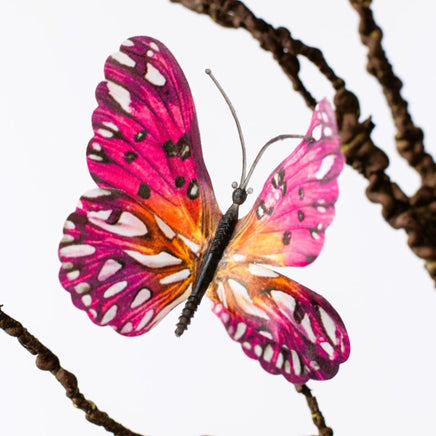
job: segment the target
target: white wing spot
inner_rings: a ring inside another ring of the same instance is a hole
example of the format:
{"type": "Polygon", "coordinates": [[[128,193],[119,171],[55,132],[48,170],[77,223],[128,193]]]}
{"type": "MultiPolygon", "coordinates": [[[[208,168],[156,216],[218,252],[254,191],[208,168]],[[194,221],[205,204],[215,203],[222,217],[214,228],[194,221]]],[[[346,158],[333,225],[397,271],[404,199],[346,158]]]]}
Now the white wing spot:
{"type": "Polygon", "coordinates": [[[156,86],[161,86],[165,85],[166,81],[165,77],[162,74],[159,70],[150,63],[147,63],[147,71],[144,77],[147,81],[156,86]]]}
{"type": "Polygon", "coordinates": [[[146,53],[146,54],[148,57],[152,57],[154,54],[153,50],[148,50],[146,53]]]}
{"type": "Polygon", "coordinates": [[[314,361],[311,361],[309,365],[310,365],[310,367],[316,371],[320,369],[320,367],[319,363],[313,360],[314,361]]]}
{"type": "Polygon", "coordinates": [[[124,290],[127,287],[128,283],[127,281],[121,281],[112,285],[108,288],[106,290],[104,293],[104,298],[110,298],[118,294],[124,290]]]}
{"type": "Polygon", "coordinates": [[[246,343],[245,341],[242,345],[245,349],[250,350],[252,347],[251,343],[246,341],[246,343]]]}
{"type": "Polygon", "coordinates": [[[245,334],[247,327],[248,326],[244,323],[242,322],[239,322],[234,336],[233,339],[237,341],[238,340],[245,334]]]}
{"type": "Polygon", "coordinates": [[[103,189],[94,189],[87,192],[83,195],[83,197],[88,198],[98,198],[103,196],[107,196],[111,195],[111,192],[107,190],[103,189]]]}
{"type": "Polygon", "coordinates": [[[140,322],[137,326],[135,330],[138,331],[144,328],[150,321],[153,318],[154,314],[154,310],[152,309],[148,310],[140,322]]]}
{"type": "Polygon", "coordinates": [[[322,342],[320,345],[323,350],[327,353],[330,359],[333,359],[334,355],[334,349],[330,343],[328,342],[322,342]]]}
{"type": "MultiPolygon", "coordinates": [[[[92,148],[97,151],[101,151],[102,150],[102,146],[98,143],[97,142],[93,142],[92,144],[92,148]]],[[[97,188],[96,190],[98,190],[97,188]]]]}
{"type": "Polygon", "coordinates": [[[60,242],[62,243],[66,243],[74,241],[74,237],[72,235],[68,234],[64,234],[64,235],[61,240],[60,242]]]}
{"type": "Polygon", "coordinates": [[[66,274],[67,279],[71,281],[77,279],[79,277],[80,273],[80,271],[78,270],[74,270],[66,274]]]}
{"type": "Polygon", "coordinates": [[[176,234],[171,228],[169,225],[164,222],[161,218],[156,215],[154,215],[155,220],[159,228],[164,234],[164,235],[170,239],[174,238],[174,237],[176,234]]]}
{"type": "Polygon", "coordinates": [[[184,236],[180,234],[178,236],[188,247],[192,251],[195,253],[198,253],[200,249],[200,246],[184,236]]]}
{"type": "Polygon", "coordinates": [[[90,245],[86,244],[74,244],[61,248],[60,251],[60,255],[64,257],[82,257],[90,255],[95,253],[96,252],[96,248],[90,245]]]}
{"type": "Polygon", "coordinates": [[[294,371],[296,375],[300,375],[301,371],[301,365],[299,357],[296,351],[295,350],[291,350],[291,353],[294,371]]]}
{"type": "Polygon", "coordinates": [[[98,128],[98,133],[102,136],[106,138],[110,138],[114,136],[114,133],[110,130],[105,129],[101,128],[99,130],[98,128]]]}
{"type": "Polygon", "coordinates": [[[319,141],[321,139],[322,135],[322,129],[321,125],[318,125],[312,129],[311,136],[317,141],[319,141]]]}
{"type": "Polygon", "coordinates": [[[320,307],[319,311],[321,318],[322,323],[327,334],[332,341],[336,344],[338,343],[338,339],[336,335],[336,325],[334,321],[330,316],[324,309],[320,307]]]}
{"type": "Polygon", "coordinates": [[[277,357],[276,363],[275,364],[278,369],[281,369],[282,366],[284,361],[283,354],[280,352],[277,357]]]}
{"type": "Polygon", "coordinates": [[[70,262],[63,262],[62,264],[62,268],[65,270],[71,270],[74,266],[74,264],[70,262]]]}
{"type": "Polygon", "coordinates": [[[293,314],[296,306],[296,302],[294,298],[288,294],[284,293],[283,291],[277,290],[272,290],[271,295],[274,300],[277,304],[281,312],[291,321],[293,321],[293,314]]]}
{"type": "Polygon", "coordinates": [[[104,121],[103,124],[104,125],[110,129],[115,132],[118,132],[119,130],[118,126],[112,122],[110,121],[104,121]]]}
{"type": "Polygon", "coordinates": [[[228,282],[230,286],[235,292],[234,297],[238,304],[248,313],[265,319],[269,319],[268,315],[254,304],[249,296],[247,289],[239,282],[233,279],[229,279],[228,282]]]}
{"type": "Polygon", "coordinates": [[[125,46],[129,47],[134,46],[134,42],[129,39],[125,40],[122,44],[124,46],[125,46]]]}
{"type": "Polygon", "coordinates": [[[265,347],[263,355],[263,359],[268,362],[270,362],[273,356],[274,352],[273,347],[269,344],[265,347]]]}
{"type": "Polygon", "coordinates": [[[114,319],[117,313],[118,309],[117,305],[114,305],[110,307],[110,308],[105,314],[102,319],[100,324],[102,325],[106,325],[107,324],[114,319]]]}
{"type": "Polygon", "coordinates": [[[159,51],[159,47],[158,46],[155,42],[151,42],[150,45],[151,48],[155,51],[159,51]]]}
{"type": "Polygon", "coordinates": [[[151,291],[147,288],[142,288],[136,295],[130,305],[131,308],[133,309],[140,306],[145,302],[149,300],[151,296],[151,291]]]}
{"type": "Polygon", "coordinates": [[[147,267],[154,268],[161,268],[169,266],[181,264],[182,260],[164,251],[163,251],[156,255],[145,255],[137,251],[133,250],[126,250],[124,252],[143,265],[147,267]]]}
{"type": "Polygon", "coordinates": [[[88,217],[91,223],[109,232],[123,236],[129,237],[142,236],[146,235],[148,232],[146,225],[136,216],[129,212],[122,212],[118,220],[115,224],[108,224],[105,220],[108,218],[111,211],[99,211],[97,212],[92,211],[88,213],[88,217]],[[107,212],[110,212],[106,217],[107,212]]]}
{"type": "Polygon", "coordinates": [[[329,137],[331,136],[333,132],[331,128],[332,127],[326,126],[324,128],[324,136],[329,137]]]}
{"type": "Polygon", "coordinates": [[[75,291],[79,294],[83,294],[90,291],[91,287],[89,283],[85,282],[81,282],[74,287],[75,291]]]}
{"type": "Polygon", "coordinates": [[[256,264],[250,263],[249,266],[249,272],[254,275],[256,276],[263,277],[278,277],[279,275],[274,271],[256,264]]]}
{"type": "Polygon", "coordinates": [[[284,369],[287,374],[290,374],[291,372],[291,366],[289,360],[286,360],[284,365],[284,369]]]}
{"type": "Polygon", "coordinates": [[[335,157],[337,157],[333,154],[328,154],[322,161],[320,167],[318,170],[315,174],[315,178],[318,180],[322,180],[328,173],[332,167],[335,161],[335,157]]]}
{"type": "Polygon", "coordinates": [[[90,159],[96,161],[103,161],[103,158],[101,156],[93,154],[89,154],[88,157],[90,159]]]}
{"type": "Polygon", "coordinates": [[[246,260],[246,256],[244,255],[239,254],[235,254],[234,253],[233,258],[236,262],[244,262],[246,260]]]}
{"type": "Polygon", "coordinates": [[[130,105],[131,103],[131,96],[129,91],[125,88],[120,85],[115,83],[111,81],[107,81],[107,85],[109,92],[111,96],[122,108],[125,112],[130,113],[131,111],[130,105]]]}
{"type": "Polygon", "coordinates": [[[219,299],[226,308],[228,307],[226,297],[225,289],[223,283],[220,281],[218,281],[218,285],[216,289],[217,294],[219,299]]]}
{"type": "Polygon", "coordinates": [[[264,330],[260,329],[262,330],[259,330],[259,334],[271,340],[273,339],[273,335],[268,331],[264,330]]]}
{"type": "Polygon", "coordinates": [[[130,57],[125,53],[119,51],[119,52],[114,53],[111,57],[121,64],[130,67],[134,67],[136,64],[136,62],[130,57]]]}
{"type": "Polygon", "coordinates": [[[128,334],[129,333],[133,330],[133,326],[131,322],[127,322],[122,328],[120,331],[120,333],[124,334],[128,334]]]}
{"type": "Polygon", "coordinates": [[[88,294],[86,295],[84,295],[81,299],[81,300],[83,304],[83,305],[87,307],[91,305],[92,301],[92,299],[90,295],[88,294]]]}
{"type": "Polygon", "coordinates": [[[114,259],[108,259],[103,265],[97,277],[99,281],[104,281],[113,275],[122,268],[122,264],[117,261],[114,259]]]}
{"type": "Polygon", "coordinates": [[[71,221],[70,220],[66,220],[64,224],[64,229],[67,230],[71,230],[75,228],[75,224],[71,221]]]}
{"type": "Polygon", "coordinates": [[[307,335],[312,342],[316,341],[316,337],[313,331],[308,314],[306,313],[303,318],[301,322],[301,325],[304,329],[307,334],[307,335]]]}
{"type": "Polygon", "coordinates": [[[262,354],[262,347],[259,345],[255,345],[254,350],[255,355],[258,357],[260,357],[262,354]]]}
{"type": "Polygon", "coordinates": [[[320,238],[320,237],[319,233],[315,230],[311,230],[310,232],[311,236],[314,240],[319,240],[320,238]]]}
{"type": "Polygon", "coordinates": [[[168,284],[176,282],[181,281],[190,276],[190,274],[191,274],[189,269],[184,269],[169,275],[161,279],[160,282],[162,284],[168,284]]]}
{"type": "Polygon", "coordinates": [[[225,324],[230,320],[230,316],[228,312],[222,312],[220,315],[220,317],[221,321],[225,324]]]}

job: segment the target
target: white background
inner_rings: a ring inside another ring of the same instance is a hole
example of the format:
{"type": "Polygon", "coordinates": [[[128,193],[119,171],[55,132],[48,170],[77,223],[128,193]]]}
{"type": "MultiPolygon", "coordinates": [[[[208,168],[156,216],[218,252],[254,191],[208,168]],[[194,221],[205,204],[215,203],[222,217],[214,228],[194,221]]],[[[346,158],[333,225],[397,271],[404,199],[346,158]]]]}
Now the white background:
{"type": "MultiPolygon", "coordinates": [[[[240,154],[237,136],[229,111],[203,71],[210,66],[235,104],[246,136],[250,157],[271,137],[280,133],[305,133],[311,114],[271,57],[245,31],[220,28],[209,19],[165,0],[85,1],[18,0],[0,5],[0,152],[0,274],[0,304],[60,357],[63,366],[77,374],[81,391],[101,408],[133,430],[152,436],[314,435],[315,431],[305,401],[284,378],[265,373],[257,362],[246,357],[204,302],[187,333],[180,340],[173,335],[178,309],[147,335],[131,339],[117,335],[112,329],[94,326],[86,315],[71,304],[69,295],[58,283],[57,247],[65,218],[73,210],[80,195],[94,186],[86,167],[85,148],[92,134],[90,118],[95,105],[94,88],[103,77],[103,62],[128,36],[149,35],[162,40],[177,57],[190,83],[197,107],[205,157],[222,209],[229,206],[232,180],[239,179],[240,154]]],[[[393,230],[382,220],[380,206],[369,203],[364,194],[367,181],[347,167],[339,180],[341,192],[334,223],[330,227],[323,252],[313,266],[288,270],[289,275],[328,298],[346,322],[351,341],[351,356],[331,381],[309,383],[336,435],[427,435],[434,431],[436,295],[422,262],[407,248],[405,232],[393,230]]],[[[396,154],[393,138],[395,131],[377,82],[365,73],[366,55],[357,35],[358,17],[347,1],[308,0],[295,2],[251,0],[246,4],[269,23],[291,29],[293,36],[322,49],[335,71],[360,98],[363,118],[372,115],[376,127],[373,138],[391,157],[390,175],[409,193],[415,192],[420,180],[396,154]]],[[[0,331],[0,419],[2,435],[105,435],[105,431],[87,422],[82,411],[74,409],[54,377],[35,368],[34,359],[12,338],[0,331]]],[[[425,129],[428,150],[435,152],[436,130],[434,120],[435,79],[434,46],[435,39],[433,3],[425,0],[385,2],[378,0],[374,5],[376,17],[385,30],[385,47],[397,73],[405,80],[404,93],[416,122],[425,129]]],[[[289,152],[290,143],[282,143],[268,153],[250,184],[258,194],[266,176],[289,152]]],[[[302,74],[318,99],[333,96],[329,85],[304,62],[302,74]]]]}

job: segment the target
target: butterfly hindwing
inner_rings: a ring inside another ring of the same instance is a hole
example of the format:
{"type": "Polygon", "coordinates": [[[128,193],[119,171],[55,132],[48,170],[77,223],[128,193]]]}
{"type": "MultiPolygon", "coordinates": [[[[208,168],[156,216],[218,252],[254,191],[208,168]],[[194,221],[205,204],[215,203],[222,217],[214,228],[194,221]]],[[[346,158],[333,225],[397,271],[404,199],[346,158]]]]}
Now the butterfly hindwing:
{"type": "Polygon", "coordinates": [[[339,364],[347,360],[350,350],[347,332],[339,316],[330,304],[322,297],[309,289],[278,273],[257,264],[226,258],[221,261],[220,267],[208,293],[214,304],[213,311],[222,321],[230,337],[241,344],[244,352],[250,357],[258,360],[265,370],[274,374],[281,374],[292,383],[305,383],[309,378],[321,380],[333,377],[338,370],[339,364]]]}
{"type": "Polygon", "coordinates": [[[195,247],[186,245],[183,239],[168,227],[158,216],[144,208],[121,191],[96,189],[82,196],[76,211],[69,216],[64,227],[64,236],[59,247],[59,255],[62,262],[60,273],[60,280],[64,288],[68,290],[75,305],[87,312],[92,321],[100,325],[112,325],[119,333],[131,336],[142,334],[149,330],[167,314],[171,309],[189,296],[192,278],[195,273],[196,256],[195,247]]]}
{"type": "Polygon", "coordinates": [[[234,238],[229,245],[227,251],[247,256],[251,261],[280,266],[303,266],[312,262],[318,255],[324,243],[324,233],[334,216],[334,205],[338,196],[337,178],[344,165],[344,157],[340,150],[340,140],[338,135],[334,113],[327,100],[322,100],[315,109],[307,136],[315,136],[314,140],[304,139],[289,157],[284,160],[270,175],[252,209],[238,224],[234,238]]]}

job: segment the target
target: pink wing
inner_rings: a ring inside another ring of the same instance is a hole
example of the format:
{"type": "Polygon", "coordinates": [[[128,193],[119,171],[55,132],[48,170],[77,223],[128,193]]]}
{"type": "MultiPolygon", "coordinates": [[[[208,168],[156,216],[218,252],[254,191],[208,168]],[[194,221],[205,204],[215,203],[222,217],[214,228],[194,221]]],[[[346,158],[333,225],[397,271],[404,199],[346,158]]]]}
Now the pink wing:
{"type": "Polygon", "coordinates": [[[289,157],[273,171],[249,214],[238,222],[234,237],[229,244],[219,265],[215,280],[210,287],[208,296],[215,302],[214,310],[224,324],[230,336],[242,344],[244,352],[249,356],[259,360],[263,368],[271,373],[280,373],[293,383],[302,383],[310,379],[328,379],[335,375],[341,362],[345,361],[349,354],[349,342],[346,330],[339,316],[325,299],[301,285],[271,270],[258,266],[262,263],[283,266],[287,265],[302,266],[311,262],[318,256],[324,241],[324,232],[334,217],[334,204],[338,195],[337,178],[344,164],[333,111],[327,101],[323,100],[316,107],[307,135],[318,139],[311,141],[304,140],[289,157]]]}
{"type": "Polygon", "coordinates": [[[92,117],[94,136],[87,147],[88,165],[91,175],[100,187],[120,189],[145,205],[170,226],[176,228],[186,237],[192,238],[198,245],[203,243],[204,227],[210,227],[220,216],[208,174],[203,159],[195,109],[188,83],[174,57],[162,43],[149,37],[133,37],[124,42],[119,51],[107,59],[105,66],[105,81],[99,84],[96,91],[98,106],[92,117]]]}
{"type": "Polygon", "coordinates": [[[273,374],[281,374],[292,383],[305,383],[309,378],[320,380],[332,378],[337,372],[340,363],[348,359],[350,348],[347,332],[338,314],[324,298],[294,281],[271,270],[253,263],[237,262],[233,259],[228,259],[221,262],[217,275],[211,286],[208,296],[214,301],[213,310],[223,323],[230,337],[241,344],[244,352],[251,358],[257,359],[265,370],[273,374]]]}
{"type": "Polygon", "coordinates": [[[88,146],[88,165],[92,176],[101,188],[83,196],[75,212],[69,216],[64,228],[64,236],[58,249],[61,262],[60,281],[69,292],[75,305],[86,311],[93,321],[101,325],[112,325],[120,334],[139,335],[150,329],[170,310],[188,296],[199,258],[207,246],[221,216],[203,160],[194,106],[187,82],[177,62],[165,46],[156,40],[146,37],[134,37],[126,41],[117,53],[109,57],[105,65],[106,81],[99,84],[96,93],[98,106],[93,115],[94,136],[88,146]]]}
{"type": "Polygon", "coordinates": [[[344,159],[340,149],[340,141],[337,130],[334,112],[325,98],[316,106],[307,135],[314,137],[314,141],[303,140],[290,156],[281,163],[270,175],[252,209],[247,216],[240,220],[235,231],[235,235],[226,252],[247,256],[252,261],[280,266],[303,266],[312,262],[318,255],[324,243],[324,233],[334,217],[334,205],[338,196],[337,178],[343,167],[344,159]]]}

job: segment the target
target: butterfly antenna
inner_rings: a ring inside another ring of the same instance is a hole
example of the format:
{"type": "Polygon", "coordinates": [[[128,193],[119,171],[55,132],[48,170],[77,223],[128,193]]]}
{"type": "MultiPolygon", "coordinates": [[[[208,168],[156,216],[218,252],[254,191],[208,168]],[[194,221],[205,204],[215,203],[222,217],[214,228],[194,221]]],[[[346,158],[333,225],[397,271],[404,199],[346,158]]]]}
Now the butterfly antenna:
{"type": "Polygon", "coordinates": [[[210,77],[222,95],[226,102],[231,112],[237,127],[238,132],[242,150],[242,171],[240,183],[240,187],[245,179],[246,169],[246,150],[245,143],[241,127],[235,110],[230,100],[225,92],[217,80],[214,76],[210,69],[206,69],[205,71],[210,77]]]}
{"type": "Polygon", "coordinates": [[[294,134],[283,134],[275,137],[269,140],[261,149],[257,155],[252,165],[251,166],[246,178],[240,183],[240,188],[245,189],[247,186],[248,182],[251,177],[254,170],[263,154],[269,146],[279,141],[286,139],[302,139],[312,141],[315,139],[311,136],[302,135],[294,134]]]}

